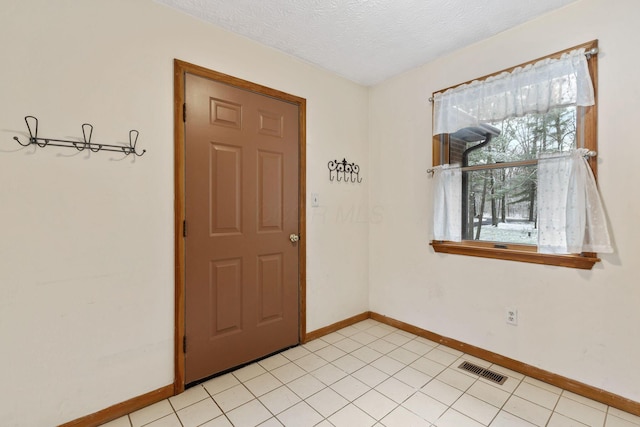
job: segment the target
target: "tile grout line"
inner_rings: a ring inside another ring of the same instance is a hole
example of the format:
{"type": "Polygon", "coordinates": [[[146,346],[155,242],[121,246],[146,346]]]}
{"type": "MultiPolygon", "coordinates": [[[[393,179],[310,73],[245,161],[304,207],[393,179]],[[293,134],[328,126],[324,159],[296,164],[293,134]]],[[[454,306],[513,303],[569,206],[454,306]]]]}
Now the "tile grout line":
{"type": "Polygon", "coordinates": [[[509,396],[499,408],[498,412],[491,421],[488,425],[489,427],[493,423],[502,411],[503,411],[509,414],[526,422],[530,422],[517,415],[511,413],[504,409],[508,401],[514,396],[515,392],[520,386],[524,381],[524,377],[523,377],[514,388],[512,392],[510,392],[509,396]]]}
{"type": "MultiPolygon", "coordinates": [[[[458,362],[474,357],[432,341],[423,342],[420,336],[406,332],[379,322],[372,322],[368,319],[306,343],[277,353],[286,360],[285,364],[268,369],[260,363],[263,359],[255,363],[264,371],[243,381],[239,378],[247,376],[238,374],[238,370],[228,373],[238,383],[217,393],[217,395],[240,384],[252,399],[228,411],[233,411],[255,401],[271,415],[264,422],[271,420],[281,422],[278,416],[294,407],[303,403],[321,417],[320,423],[332,423],[328,420],[351,405],[374,420],[375,425],[385,426],[382,420],[401,408],[433,426],[448,412],[453,411],[481,424],[485,424],[474,416],[453,408],[465,395],[498,410],[486,426],[491,426],[503,412],[526,422],[533,423],[505,409],[508,403],[514,396],[530,404],[551,411],[543,426],[548,426],[556,413],[576,422],[581,422],[573,418],[578,412],[570,416],[557,412],[561,399],[565,398],[585,409],[597,411],[604,414],[604,420],[601,427],[605,427],[610,419],[623,419],[612,414],[610,406],[596,407],[565,394],[568,391],[561,388],[552,409],[536,402],[545,400],[535,399],[537,393],[529,394],[524,388],[521,395],[515,395],[519,388],[525,383],[537,390],[557,394],[553,391],[542,387],[537,384],[527,382],[527,376],[516,377],[503,373],[499,368],[488,367],[512,378],[517,382],[508,390],[490,383],[478,376],[463,372],[458,373],[474,380],[462,390],[440,376],[447,371],[458,372],[455,366],[458,362]],[[404,406],[412,398],[423,394],[447,408],[433,421],[428,421],[417,413],[404,406]],[[261,398],[283,386],[300,401],[288,406],[277,414],[263,403],[261,398]],[[348,402],[324,416],[307,400],[328,389],[348,402]],[[393,403],[392,408],[383,414],[375,416],[355,403],[373,390],[393,403]],[[450,403],[444,403],[422,389],[436,380],[462,393],[450,403]],[[477,384],[482,384],[507,393],[507,397],[501,405],[497,406],[486,400],[468,392],[477,384]],[[332,387],[347,378],[366,385],[365,391],[357,396],[347,398],[332,387]],[[259,396],[247,386],[248,382],[267,373],[277,380],[278,385],[274,388],[266,387],[267,391],[259,396]],[[294,381],[308,376],[322,384],[321,388],[308,395],[302,389],[299,394],[290,386],[294,381]],[[289,363],[302,371],[302,375],[289,381],[285,382],[273,374],[275,370],[289,363]],[[353,375],[368,367],[384,374],[384,379],[376,384],[365,383],[353,375]],[[391,379],[408,388],[395,398],[376,388],[391,379]],[[321,379],[314,372],[329,366],[345,375],[337,380],[321,379]],[[411,366],[422,359],[434,364],[435,369],[442,368],[434,376],[411,366]],[[428,378],[424,384],[417,380],[409,384],[410,371],[400,378],[396,375],[410,367],[428,378]],[[335,363],[349,355],[360,366],[354,369],[335,363]],[[329,348],[336,349],[342,354],[337,356],[330,360],[316,353],[329,348]],[[383,359],[393,362],[383,370],[372,364],[383,359]],[[314,367],[312,358],[306,363],[300,361],[307,356],[314,356],[324,363],[314,367]],[[428,355],[436,350],[455,358],[451,363],[445,363],[449,358],[434,352],[431,359],[428,355]],[[288,350],[301,349],[290,353],[285,355],[288,350]],[[308,344],[322,342],[322,346],[308,344]],[[322,339],[330,335],[332,339],[322,339]],[[428,346],[426,353],[421,352],[428,346]],[[414,343],[422,344],[410,346],[414,343]],[[395,399],[401,397],[400,402],[395,399]]],[[[212,399],[221,414],[205,422],[210,422],[223,415],[230,425],[234,425],[228,415],[217,402],[213,394],[201,383],[194,387],[203,387],[207,397],[191,403],[180,410],[193,406],[207,399],[212,399]]],[[[179,415],[175,405],[170,399],[166,399],[172,411],[181,426],[185,425],[179,415]]],[[[126,414],[128,425],[133,427],[132,414],[126,414]]],[[[170,414],[148,422],[145,426],[171,415],[170,414]]],[[[634,425],[640,425],[634,421],[629,421],[634,425]]]]}
{"type": "MultiPolygon", "coordinates": [[[[352,373],[346,372],[339,367],[332,363],[341,358],[336,359],[333,361],[326,361],[330,364],[345,373],[347,377],[351,377],[356,380],[362,382],[357,378],[353,377],[354,373],[359,371],[367,366],[369,366],[376,361],[387,355],[392,351],[396,350],[397,348],[401,348],[401,346],[398,346],[386,354],[383,354],[369,347],[369,343],[370,344],[381,339],[384,340],[384,336],[385,337],[394,333],[395,331],[392,330],[388,333],[378,337],[372,334],[368,334],[375,339],[366,344],[352,338],[355,334],[364,333],[369,329],[377,325],[374,325],[367,328],[359,329],[359,331],[354,333],[347,336],[342,334],[345,338],[328,345],[333,345],[337,348],[343,351],[345,351],[339,347],[335,346],[338,342],[348,339],[358,343],[359,347],[347,353],[343,356],[350,355],[365,364],[365,365],[354,371],[352,373]],[[353,353],[365,347],[377,352],[381,355],[377,357],[369,362],[363,360],[353,353]]],[[[388,399],[394,403],[393,409],[391,410],[378,420],[378,419],[372,416],[363,409],[358,406],[355,402],[360,398],[372,391],[380,392],[376,390],[375,386],[371,388],[368,384],[364,384],[369,388],[366,392],[352,400],[351,401],[347,400],[347,404],[335,411],[330,415],[324,418],[326,421],[330,422],[329,418],[337,413],[342,410],[350,404],[354,405],[354,406],[362,411],[366,414],[370,416],[377,423],[381,424],[381,420],[387,416],[392,412],[398,408],[402,406],[402,403],[411,397],[415,392],[406,398],[403,402],[399,403],[394,400],[388,399]]],[[[384,382],[390,378],[394,378],[394,375],[388,375],[388,378],[383,381],[384,382]]],[[[393,359],[408,367],[409,365],[395,359],[393,359]]],[[[332,385],[327,385],[327,388],[330,388],[332,391],[337,392],[330,386],[332,385]]],[[[385,341],[395,345],[396,344],[386,340],[385,341]]],[[[346,397],[341,395],[344,399],[346,397]]]]}

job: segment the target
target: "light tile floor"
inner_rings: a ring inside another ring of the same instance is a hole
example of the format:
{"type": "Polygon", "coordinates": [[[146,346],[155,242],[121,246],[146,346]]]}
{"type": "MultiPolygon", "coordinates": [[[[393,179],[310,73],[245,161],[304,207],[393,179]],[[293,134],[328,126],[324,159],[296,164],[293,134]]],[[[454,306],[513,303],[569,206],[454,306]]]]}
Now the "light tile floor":
{"type": "Polygon", "coordinates": [[[640,417],[632,415],[465,354],[461,352],[369,319],[193,387],[180,394],[108,423],[103,427],[190,427],[194,426],[223,427],[287,426],[352,427],[366,426],[387,427],[526,427],[537,426],[560,427],[640,427],[640,417]],[[500,372],[509,377],[502,386],[457,368],[463,360],[500,372]]]}

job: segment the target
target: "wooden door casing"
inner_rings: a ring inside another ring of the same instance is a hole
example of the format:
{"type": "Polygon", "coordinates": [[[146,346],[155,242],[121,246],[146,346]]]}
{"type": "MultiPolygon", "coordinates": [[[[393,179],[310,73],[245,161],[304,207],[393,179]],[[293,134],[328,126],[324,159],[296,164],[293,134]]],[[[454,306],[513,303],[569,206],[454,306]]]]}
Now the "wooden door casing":
{"type": "MultiPolygon", "coordinates": [[[[185,333],[185,244],[182,234],[182,224],[186,210],[184,188],[185,178],[184,129],[182,105],[185,100],[185,75],[191,74],[222,82],[227,85],[257,93],[294,105],[297,109],[298,164],[295,179],[299,184],[297,191],[297,213],[273,210],[268,203],[262,203],[262,208],[256,210],[256,224],[259,234],[283,241],[285,236],[289,249],[293,246],[288,240],[288,234],[297,232],[304,240],[305,230],[305,125],[306,103],[304,99],[175,60],[176,186],[176,352],[176,374],[174,386],[176,392],[184,391],[185,379],[184,337],[185,333]],[[291,231],[289,226],[283,226],[285,219],[297,217],[297,229],[291,231]]],[[[304,342],[306,331],[305,315],[306,311],[305,282],[306,248],[303,240],[297,243],[298,267],[295,273],[297,286],[295,297],[298,301],[294,315],[297,323],[295,342],[304,342]]],[[[281,169],[282,156],[272,147],[264,147],[256,153],[255,161],[261,176],[266,177],[263,187],[270,188],[279,185],[278,179],[291,181],[292,177],[279,177],[277,171],[281,169]]],[[[255,270],[248,274],[266,278],[285,274],[282,264],[282,256],[273,251],[268,251],[256,258],[255,270]]],[[[219,140],[209,145],[210,153],[206,156],[223,167],[236,168],[239,152],[231,145],[219,140]]],[[[265,292],[260,295],[261,321],[262,326],[276,323],[283,313],[272,292],[265,292]]],[[[222,261],[214,263],[212,278],[229,282],[237,279],[239,269],[238,258],[224,257],[222,261]]],[[[228,310],[215,319],[219,324],[213,326],[224,335],[232,336],[239,326],[238,311],[228,310]]],[[[267,107],[261,114],[261,132],[265,138],[275,140],[280,129],[277,119],[267,107]]],[[[221,222],[213,224],[212,230],[221,235],[237,233],[238,224],[245,226],[234,213],[221,218],[221,222]]],[[[231,122],[232,111],[222,111],[229,106],[221,97],[212,97],[220,102],[221,118],[231,122]]],[[[255,334],[252,341],[272,341],[270,332],[255,334]]],[[[269,279],[261,288],[277,289],[282,280],[269,279]]],[[[222,289],[222,298],[237,298],[232,291],[222,289]]],[[[260,203],[265,195],[258,187],[257,199],[260,203]]],[[[233,191],[227,191],[226,200],[236,200],[228,197],[233,191]]],[[[232,189],[236,184],[224,182],[232,189]]],[[[228,250],[232,249],[233,244],[229,243],[228,250]]],[[[191,345],[187,337],[187,348],[191,345]]],[[[190,227],[189,236],[194,231],[190,227]]]]}

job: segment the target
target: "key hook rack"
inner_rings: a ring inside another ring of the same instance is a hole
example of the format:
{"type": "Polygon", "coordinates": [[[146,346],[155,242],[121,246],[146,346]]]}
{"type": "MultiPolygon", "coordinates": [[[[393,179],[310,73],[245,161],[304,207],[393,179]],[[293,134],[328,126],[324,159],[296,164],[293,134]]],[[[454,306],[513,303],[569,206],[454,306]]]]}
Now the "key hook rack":
{"type": "Polygon", "coordinates": [[[53,146],[72,148],[82,151],[88,149],[93,152],[104,151],[109,151],[123,153],[126,155],[133,154],[136,156],[141,156],[147,151],[145,150],[139,153],[135,150],[139,133],[136,129],[129,132],[129,146],[101,144],[91,142],[93,126],[87,123],[82,124],[83,141],[75,141],[69,140],[38,137],[38,119],[33,116],[25,116],[25,122],[27,126],[29,134],[29,141],[26,143],[21,142],[16,135],[13,139],[22,146],[28,146],[34,144],[40,147],[53,146]]]}
{"type": "Polygon", "coordinates": [[[339,162],[338,160],[329,161],[328,165],[330,181],[333,181],[335,178],[338,182],[342,181],[347,182],[355,182],[359,183],[362,182],[362,178],[359,177],[360,168],[357,164],[353,163],[348,163],[346,158],[339,162]]]}

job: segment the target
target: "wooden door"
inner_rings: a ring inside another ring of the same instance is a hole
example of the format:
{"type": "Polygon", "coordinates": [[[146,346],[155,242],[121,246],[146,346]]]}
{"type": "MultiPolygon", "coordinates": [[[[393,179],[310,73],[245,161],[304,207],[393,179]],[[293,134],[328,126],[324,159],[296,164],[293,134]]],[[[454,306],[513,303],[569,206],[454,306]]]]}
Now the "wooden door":
{"type": "Polygon", "coordinates": [[[298,343],[299,329],[298,215],[299,137],[297,105],[204,77],[187,73],[185,77],[185,217],[186,221],[185,252],[185,381],[190,383],[253,360],[298,343]]]}

